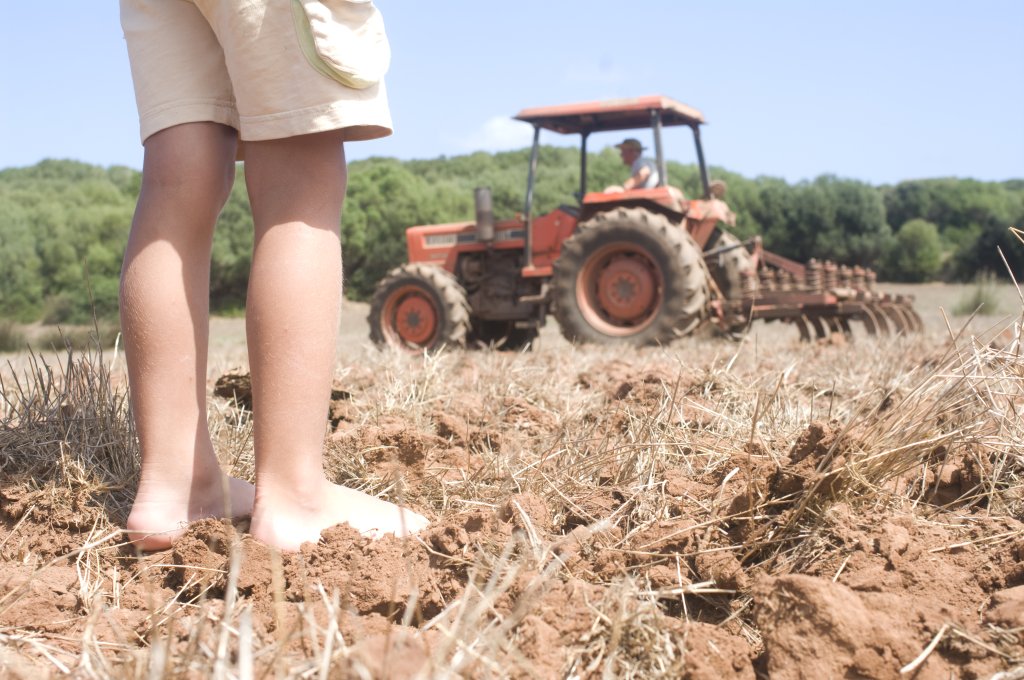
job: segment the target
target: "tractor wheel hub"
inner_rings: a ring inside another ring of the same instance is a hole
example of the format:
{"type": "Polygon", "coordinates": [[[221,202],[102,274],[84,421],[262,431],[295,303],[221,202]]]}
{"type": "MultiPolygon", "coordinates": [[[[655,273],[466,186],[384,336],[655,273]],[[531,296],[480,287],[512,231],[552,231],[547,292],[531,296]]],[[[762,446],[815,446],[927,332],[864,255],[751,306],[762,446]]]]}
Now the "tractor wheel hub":
{"type": "Polygon", "coordinates": [[[605,312],[614,318],[627,321],[645,317],[655,302],[656,294],[656,278],[650,268],[636,258],[625,256],[621,256],[610,261],[600,274],[598,281],[598,299],[605,312]]]}
{"type": "Polygon", "coordinates": [[[404,298],[397,307],[395,317],[395,327],[400,337],[407,342],[418,345],[423,345],[431,339],[437,329],[437,316],[434,307],[430,301],[418,295],[411,295],[404,298]]]}

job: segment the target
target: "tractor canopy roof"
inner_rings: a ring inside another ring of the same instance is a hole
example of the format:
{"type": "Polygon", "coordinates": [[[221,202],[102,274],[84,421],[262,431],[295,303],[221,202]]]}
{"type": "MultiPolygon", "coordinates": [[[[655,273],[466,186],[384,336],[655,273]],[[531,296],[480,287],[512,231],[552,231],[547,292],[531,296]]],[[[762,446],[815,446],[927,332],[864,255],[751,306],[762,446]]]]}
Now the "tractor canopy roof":
{"type": "Polygon", "coordinates": [[[634,98],[609,100],[523,109],[514,118],[561,134],[582,133],[648,128],[652,125],[651,110],[660,112],[662,126],[686,125],[694,127],[705,122],[700,111],[666,97],[655,95],[634,98]]]}

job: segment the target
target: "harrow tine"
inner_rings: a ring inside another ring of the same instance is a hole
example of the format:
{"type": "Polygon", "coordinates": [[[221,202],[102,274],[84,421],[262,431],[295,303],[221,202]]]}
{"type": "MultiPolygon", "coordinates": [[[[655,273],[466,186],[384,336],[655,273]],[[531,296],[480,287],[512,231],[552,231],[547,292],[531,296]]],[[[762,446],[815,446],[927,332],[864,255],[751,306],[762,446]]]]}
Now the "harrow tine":
{"type": "Polygon", "coordinates": [[[815,333],[817,339],[823,339],[828,337],[828,332],[822,322],[821,316],[809,316],[808,319],[814,329],[815,333]]]}
{"type": "Polygon", "coordinates": [[[845,316],[834,317],[835,321],[839,327],[844,336],[848,339],[852,338],[852,330],[849,321],[849,317],[845,316]]]}
{"type": "Polygon", "coordinates": [[[824,319],[829,329],[830,335],[842,335],[848,338],[846,331],[843,327],[841,322],[843,317],[835,316],[829,316],[824,319]]]}
{"type": "Polygon", "coordinates": [[[891,331],[884,311],[876,304],[867,304],[867,308],[871,310],[876,325],[882,335],[890,335],[891,331]]]}
{"type": "Polygon", "coordinates": [[[887,304],[881,304],[880,308],[892,325],[897,335],[905,334],[908,329],[907,323],[902,315],[895,305],[887,304]]]}
{"type": "Polygon", "coordinates": [[[919,330],[908,306],[902,303],[897,303],[892,306],[893,309],[902,319],[907,333],[917,332],[919,330]]]}
{"type": "Polygon", "coordinates": [[[810,342],[811,338],[810,331],[808,327],[806,318],[804,316],[794,317],[792,321],[797,326],[800,336],[800,340],[803,342],[810,342]]]}
{"type": "Polygon", "coordinates": [[[861,306],[861,312],[858,318],[864,323],[867,334],[874,336],[879,334],[878,326],[874,313],[867,304],[861,306]]]}
{"type": "Polygon", "coordinates": [[[898,303],[894,305],[894,309],[901,315],[904,320],[908,333],[919,332],[921,329],[917,326],[917,321],[914,317],[909,306],[903,303],[898,303]]]}
{"type": "Polygon", "coordinates": [[[916,311],[908,301],[901,301],[898,305],[908,319],[914,332],[923,332],[924,328],[923,321],[916,311]]]}

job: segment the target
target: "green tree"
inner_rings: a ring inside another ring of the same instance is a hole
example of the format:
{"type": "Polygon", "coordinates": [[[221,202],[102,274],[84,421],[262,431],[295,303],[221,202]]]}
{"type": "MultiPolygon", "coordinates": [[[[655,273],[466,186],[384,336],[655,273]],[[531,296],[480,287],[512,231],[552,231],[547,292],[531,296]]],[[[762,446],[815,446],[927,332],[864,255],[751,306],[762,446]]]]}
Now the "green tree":
{"type": "Polygon", "coordinates": [[[961,280],[972,280],[979,271],[990,270],[1007,276],[1006,268],[999,253],[1000,247],[1015,271],[1020,272],[1024,263],[1024,254],[1019,243],[1009,234],[1008,227],[1024,224],[1024,194],[1019,181],[996,183],[967,179],[941,178],[904,182],[882,190],[890,219],[898,225],[915,218],[924,219],[936,225],[947,247],[955,252],[949,263],[948,275],[961,280]]]}
{"type": "Polygon", "coordinates": [[[933,279],[940,270],[943,258],[943,245],[937,226],[925,220],[915,218],[902,225],[895,236],[895,247],[890,250],[883,274],[886,279],[897,281],[914,282],[921,282],[933,279]]]}
{"type": "Polygon", "coordinates": [[[751,202],[750,213],[755,222],[763,226],[765,247],[789,258],[805,261],[811,258],[828,259],[851,265],[876,266],[891,245],[892,233],[887,221],[884,203],[876,190],[864,183],[828,175],[792,187],[780,179],[762,178],[759,199],[751,202]]]}
{"type": "Polygon", "coordinates": [[[253,248],[254,232],[251,210],[245,185],[243,169],[239,166],[231,193],[218,219],[214,234],[212,247],[210,281],[211,309],[216,312],[228,312],[244,308],[253,248]]]}
{"type": "Polygon", "coordinates": [[[134,206],[138,174],[125,168],[105,169],[73,161],[48,160],[27,168],[16,168],[0,171],[0,214],[17,215],[17,219],[0,221],[0,240],[9,245],[8,256],[18,260],[11,268],[9,276],[17,277],[11,293],[5,292],[4,314],[23,316],[31,312],[53,321],[76,323],[88,321],[95,312],[102,316],[115,316],[117,311],[116,282],[119,276],[121,258],[134,206]]]}
{"type": "Polygon", "coordinates": [[[34,236],[24,209],[17,205],[0,200],[0,317],[25,321],[34,320],[39,314],[42,301],[42,278],[40,274],[40,261],[36,252],[34,236]]]}

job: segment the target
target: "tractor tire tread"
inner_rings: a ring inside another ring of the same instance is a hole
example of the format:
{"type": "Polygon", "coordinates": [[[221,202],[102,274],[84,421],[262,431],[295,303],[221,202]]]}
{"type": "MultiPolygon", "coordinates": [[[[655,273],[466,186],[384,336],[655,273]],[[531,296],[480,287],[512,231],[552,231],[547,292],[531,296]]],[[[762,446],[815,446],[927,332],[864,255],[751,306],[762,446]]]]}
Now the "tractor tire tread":
{"type": "Polygon", "coordinates": [[[690,333],[706,318],[708,301],[710,297],[708,282],[710,277],[701,250],[682,226],[670,222],[665,216],[640,208],[619,207],[613,210],[595,215],[579,227],[577,232],[563,243],[561,255],[555,263],[553,282],[554,313],[564,337],[573,342],[613,343],[619,341],[636,345],[665,344],[690,333]],[[576,291],[578,276],[588,257],[595,249],[615,240],[626,240],[631,236],[638,236],[656,248],[662,249],[668,263],[668,270],[663,272],[665,295],[661,309],[650,324],[633,336],[609,336],[592,327],[580,312],[576,291]]]}
{"type": "Polygon", "coordinates": [[[436,350],[443,346],[465,348],[470,326],[470,310],[465,291],[453,275],[438,266],[420,263],[402,265],[393,269],[379,282],[371,299],[368,317],[371,339],[378,347],[395,343],[384,329],[383,311],[389,297],[397,287],[414,281],[434,293],[442,304],[443,325],[436,341],[425,350],[436,350]]]}

